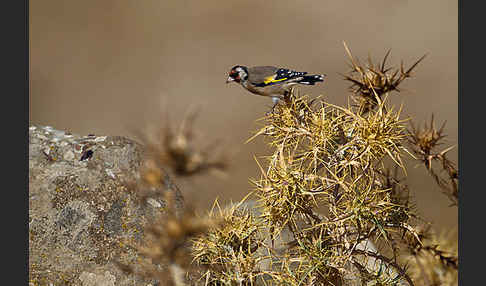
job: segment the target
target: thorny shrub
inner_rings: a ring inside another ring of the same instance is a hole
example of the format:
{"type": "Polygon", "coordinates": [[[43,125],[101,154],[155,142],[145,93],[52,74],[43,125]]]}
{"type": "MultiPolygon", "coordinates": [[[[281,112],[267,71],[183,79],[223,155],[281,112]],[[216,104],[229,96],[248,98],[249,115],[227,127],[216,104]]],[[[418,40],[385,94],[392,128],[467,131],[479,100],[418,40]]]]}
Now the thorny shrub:
{"type": "MultiPolygon", "coordinates": [[[[405,183],[406,171],[403,158],[407,156],[422,162],[427,170],[456,206],[458,197],[458,173],[454,164],[445,157],[451,147],[439,152],[434,150],[444,136],[443,127],[436,131],[433,121],[422,130],[401,117],[401,109],[390,105],[388,97],[399,90],[400,83],[411,76],[412,71],[424,57],[405,69],[403,64],[397,69],[387,66],[388,51],[381,63],[362,65],[345,45],[351,64],[351,71],[343,78],[352,83],[350,87],[355,104],[344,107],[331,104],[319,97],[312,99],[305,95],[301,97],[294,91],[263,118],[263,126],[251,139],[262,136],[274,152],[264,158],[265,164],[256,159],[262,177],[253,180],[254,190],[238,203],[222,209],[216,201],[212,210],[204,216],[190,212],[181,218],[169,217],[164,226],[178,230],[177,235],[170,231],[153,230],[160,244],[151,244],[173,269],[166,279],[178,285],[457,285],[457,239],[435,234],[418,216],[405,183]],[[181,257],[173,246],[183,246],[170,240],[190,241],[191,262],[178,262],[181,257]],[[431,167],[433,162],[441,163],[435,168],[431,167]],[[445,170],[445,178],[437,168],[445,170]],[[251,205],[251,197],[256,204],[251,205]]],[[[155,252],[143,248],[148,256],[155,252]]],[[[170,146],[165,135],[166,146],[170,146]]]]}

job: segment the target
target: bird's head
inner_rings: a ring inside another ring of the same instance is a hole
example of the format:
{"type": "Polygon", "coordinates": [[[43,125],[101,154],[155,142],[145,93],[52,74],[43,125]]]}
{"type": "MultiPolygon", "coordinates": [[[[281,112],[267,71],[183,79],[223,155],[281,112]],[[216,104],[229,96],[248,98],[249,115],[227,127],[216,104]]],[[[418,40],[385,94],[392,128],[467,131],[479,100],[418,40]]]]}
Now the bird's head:
{"type": "Polygon", "coordinates": [[[226,82],[227,83],[234,81],[238,83],[239,83],[243,80],[246,80],[248,77],[248,71],[246,67],[237,65],[232,68],[229,73],[228,78],[226,82]]]}

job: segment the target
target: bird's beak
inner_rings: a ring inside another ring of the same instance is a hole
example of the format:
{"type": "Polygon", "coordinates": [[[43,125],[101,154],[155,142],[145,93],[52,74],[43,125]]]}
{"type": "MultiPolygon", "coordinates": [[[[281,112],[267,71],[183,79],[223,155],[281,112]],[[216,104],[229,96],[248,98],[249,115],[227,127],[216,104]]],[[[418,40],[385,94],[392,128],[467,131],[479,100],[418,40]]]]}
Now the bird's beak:
{"type": "Polygon", "coordinates": [[[234,81],[234,78],[230,77],[228,77],[228,80],[227,78],[226,83],[230,83],[230,82],[234,81]]]}

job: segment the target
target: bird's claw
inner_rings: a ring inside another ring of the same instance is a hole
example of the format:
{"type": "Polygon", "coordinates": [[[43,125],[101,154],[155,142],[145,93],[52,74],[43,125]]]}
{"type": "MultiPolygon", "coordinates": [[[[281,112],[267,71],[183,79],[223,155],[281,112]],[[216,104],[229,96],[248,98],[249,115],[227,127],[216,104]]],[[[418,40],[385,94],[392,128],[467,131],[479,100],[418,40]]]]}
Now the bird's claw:
{"type": "Polygon", "coordinates": [[[266,112],[265,115],[267,116],[271,114],[274,114],[275,112],[275,108],[278,104],[278,101],[274,103],[270,111],[266,112]]]}

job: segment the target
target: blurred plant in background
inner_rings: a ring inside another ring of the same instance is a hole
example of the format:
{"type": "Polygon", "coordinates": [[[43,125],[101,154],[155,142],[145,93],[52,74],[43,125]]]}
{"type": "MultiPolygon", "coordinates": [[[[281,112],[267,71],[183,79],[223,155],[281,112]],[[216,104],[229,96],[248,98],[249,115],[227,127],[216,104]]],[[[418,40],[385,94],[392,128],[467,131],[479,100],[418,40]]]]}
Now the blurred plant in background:
{"type": "Polygon", "coordinates": [[[181,123],[177,128],[172,127],[168,116],[168,112],[166,112],[165,126],[156,131],[148,132],[143,132],[135,130],[133,132],[144,144],[149,156],[153,160],[169,169],[175,176],[185,177],[208,172],[216,171],[220,174],[224,174],[228,166],[229,157],[228,153],[220,153],[219,156],[215,155],[222,147],[219,140],[201,146],[205,138],[199,138],[194,126],[198,114],[196,109],[187,112],[181,123]]]}

